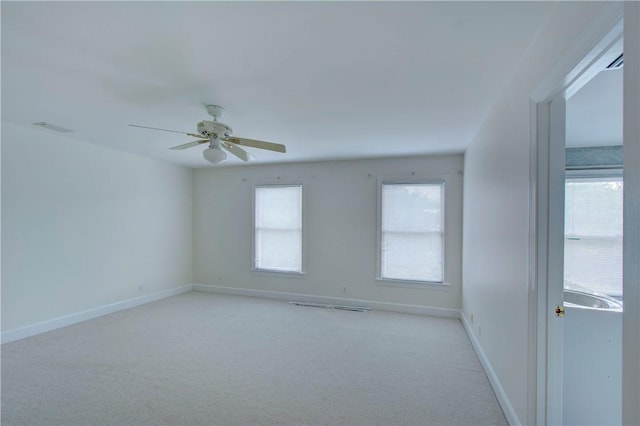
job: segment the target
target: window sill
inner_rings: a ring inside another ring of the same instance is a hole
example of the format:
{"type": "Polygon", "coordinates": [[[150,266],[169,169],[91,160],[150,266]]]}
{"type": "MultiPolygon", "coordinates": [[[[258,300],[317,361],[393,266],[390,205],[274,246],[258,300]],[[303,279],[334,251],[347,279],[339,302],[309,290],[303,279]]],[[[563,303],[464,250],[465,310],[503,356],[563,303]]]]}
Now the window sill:
{"type": "Polygon", "coordinates": [[[284,278],[299,279],[304,279],[306,276],[306,272],[285,271],[281,271],[264,269],[259,269],[253,268],[252,271],[258,275],[267,276],[272,276],[284,278]]]}
{"type": "Polygon", "coordinates": [[[444,291],[448,291],[451,286],[450,284],[445,282],[443,283],[416,281],[402,280],[379,278],[376,279],[378,287],[379,286],[396,287],[411,288],[433,290],[444,291]]]}

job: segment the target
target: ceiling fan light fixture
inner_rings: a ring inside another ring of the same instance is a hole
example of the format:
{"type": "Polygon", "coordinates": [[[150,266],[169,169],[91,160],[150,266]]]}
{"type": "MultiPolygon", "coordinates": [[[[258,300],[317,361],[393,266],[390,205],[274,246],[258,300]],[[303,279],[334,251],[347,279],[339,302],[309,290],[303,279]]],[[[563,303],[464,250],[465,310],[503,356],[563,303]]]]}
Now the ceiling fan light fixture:
{"type": "Polygon", "coordinates": [[[215,148],[209,147],[203,151],[203,157],[209,162],[213,164],[219,163],[226,159],[227,156],[225,152],[219,148],[215,148]]]}
{"type": "MultiPolygon", "coordinates": [[[[135,124],[130,124],[128,126],[168,132],[185,134],[192,137],[198,138],[198,140],[174,146],[168,149],[175,150],[182,150],[202,145],[203,144],[209,144],[208,148],[203,151],[203,156],[206,161],[213,164],[217,164],[223,161],[227,158],[227,152],[245,162],[249,161],[252,157],[250,153],[239,146],[244,146],[276,152],[285,153],[286,149],[285,145],[253,139],[234,137],[232,129],[225,124],[218,121],[224,112],[224,108],[218,105],[207,105],[207,111],[214,119],[214,121],[209,121],[203,120],[197,124],[197,133],[192,133],[135,124]]],[[[43,125],[47,123],[35,123],[38,125],[43,125]]]]}

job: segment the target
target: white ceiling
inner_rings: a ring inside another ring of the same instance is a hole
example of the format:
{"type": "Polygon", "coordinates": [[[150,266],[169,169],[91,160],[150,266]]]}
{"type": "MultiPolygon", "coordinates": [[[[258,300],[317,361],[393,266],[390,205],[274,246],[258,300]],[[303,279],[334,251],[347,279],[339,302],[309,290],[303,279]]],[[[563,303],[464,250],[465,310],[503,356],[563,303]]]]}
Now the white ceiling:
{"type": "Polygon", "coordinates": [[[623,135],[623,68],[612,70],[604,70],[599,73],[566,102],[566,144],[570,147],[584,147],[622,145],[623,135]]]}
{"type": "Polygon", "coordinates": [[[463,151],[476,133],[486,114],[528,47],[552,4],[543,2],[21,2],[2,2],[2,120],[24,125],[44,121],[74,130],[70,137],[192,167],[207,167],[199,148],[183,151],[168,151],[168,147],[193,140],[186,136],[127,127],[129,123],[193,132],[198,121],[208,118],[203,104],[221,103],[228,110],[222,121],[233,127],[236,136],[286,143],[288,154],[252,150],[258,162],[268,162],[408,155],[463,151]]]}

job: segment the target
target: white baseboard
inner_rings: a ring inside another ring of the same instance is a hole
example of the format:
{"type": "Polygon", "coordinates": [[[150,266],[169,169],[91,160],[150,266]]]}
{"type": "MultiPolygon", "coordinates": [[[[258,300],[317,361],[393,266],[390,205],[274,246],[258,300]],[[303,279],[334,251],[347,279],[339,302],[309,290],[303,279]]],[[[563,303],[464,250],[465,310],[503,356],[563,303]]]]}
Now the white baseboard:
{"type": "Polygon", "coordinates": [[[80,312],[64,316],[22,327],[17,329],[5,331],[1,333],[0,340],[2,344],[12,342],[67,326],[85,321],[116,312],[135,307],[187,292],[192,290],[192,285],[187,285],[153,293],[143,296],[122,301],[80,312]]]}
{"type": "Polygon", "coordinates": [[[325,304],[366,306],[379,310],[453,318],[460,318],[460,310],[424,306],[370,301],[365,300],[319,296],[281,292],[198,284],[190,284],[179,287],[157,292],[143,296],[122,301],[80,312],[37,323],[12,330],[5,331],[0,334],[0,343],[7,343],[30,337],[67,326],[156,301],[193,290],[199,291],[283,300],[325,304]]]}
{"type": "Polygon", "coordinates": [[[462,311],[460,313],[460,318],[466,332],[479,359],[482,365],[495,394],[509,424],[513,426],[522,424],[508,398],[501,384],[479,342],[470,324],[462,311]]]}
{"type": "Polygon", "coordinates": [[[193,290],[198,291],[265,298],[280,300],[313,303],[339,305],[366,306],[375,309],[395,312],[454,318],[460,318],[460,311],[456,309],[442,308],[417,305],[413,305],[392,303],[355,299],[321,296],[293,293],[220,286],[198,284],[193,284],[193,290]]]}
{"type": "Polygon", "coordinates": [[[455,309],[371,301],[366,300],[321,296],[293,293],[200,284],[190,284],[183,286],[161,291],[143,296],[122,301],[19,328],[2,332],[0,338],[2,344],[15,341],[120,311],[153,302],[190,291],[197,291],[264,298],[288,301],[340,305],[364,306],[386,311],[443,317],[460,319],[501,406],[510,425],[518,425],[522,424],[514,410],[502,386],[463,312],[455,309]]]}

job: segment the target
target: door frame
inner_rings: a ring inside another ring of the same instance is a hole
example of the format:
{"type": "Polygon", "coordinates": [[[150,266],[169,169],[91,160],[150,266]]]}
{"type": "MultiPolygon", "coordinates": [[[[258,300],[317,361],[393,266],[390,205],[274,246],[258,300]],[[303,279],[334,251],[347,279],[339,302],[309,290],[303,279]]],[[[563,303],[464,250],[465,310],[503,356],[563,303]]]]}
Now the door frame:
{"type": "Polygon", "coordinates": [[[562,305],[563,280],[565,139],[565,102],[583,86],[617,57],[622,52],[623,22],[623,7],[622,5],[599,17],[574,47],[530,95],[530,151],[529,220],[529,294],[528,325],[529,339],[527,424],[562,425],[562,321],[553,314],[554,305],[562,305]]]}
{"type": "Polygon", "coordinates": [[[623,273],[624,311],[623,315],[622,394],[622,424],[640,424],[640,266],[637,260],[640,258],[640,223],[637,219],[640,215],[640,122],[638,118],[640,114],[640,3],[636,1],[624,1],[624,34],[625,64],[623,76],[624,80],[624,121],[623,125],[624,151],[624,211],[625,218],[623,250],[624,262],[623,273]]]}

